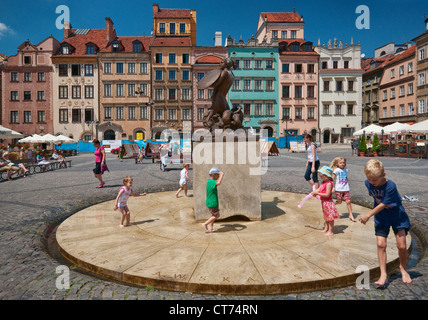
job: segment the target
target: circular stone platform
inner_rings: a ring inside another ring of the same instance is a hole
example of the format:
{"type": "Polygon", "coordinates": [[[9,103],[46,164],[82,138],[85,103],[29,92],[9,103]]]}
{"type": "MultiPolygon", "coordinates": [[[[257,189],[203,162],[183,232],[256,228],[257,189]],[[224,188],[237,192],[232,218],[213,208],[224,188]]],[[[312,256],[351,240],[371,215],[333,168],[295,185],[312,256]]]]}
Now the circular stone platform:
{"type": "MultiPolygon", "coordinates": [[[[324,289],[355,284],[355,280],[362,273],[356,273],[356,268],[361,265],[368,266],[372,278],[377,277],[378,266],[376,241],[372,219],[365,225],[349,220],[345,203],[337,207],[342,218],[335,220],[335,235],[326,237],[322,231],[324,224],[320,202],[314,198],[308,200],[301,209],[296,208],[305,195],[275,191],[262,191],[262,221],[227,220],[215,222],[216,233],[207,234],[200,223],[195,222],[193,213],[194,199],[190,197],[175,198],[175,192],[164,192],[149,194],[143,197],[131,197],[128,202],[131,213],[131,227],[119,228],[121,212],[113,210],[114,201],[103,202],[78,212],[67,219],[57,229],[56,235],[59,251],[75,264],[96,274],[124,282],[168,290],[205,293],[228,294],[276,294],[324,289]]],[[[389,269],[399,261],[394,236],[391,231],[388,241],[387,255],[389,269]]],[[[353,204],[354,217],[367,213],[369,209],[353,204]]],[[[409,235],[406,242],[410,248],[411,239],[409,235]]]]}

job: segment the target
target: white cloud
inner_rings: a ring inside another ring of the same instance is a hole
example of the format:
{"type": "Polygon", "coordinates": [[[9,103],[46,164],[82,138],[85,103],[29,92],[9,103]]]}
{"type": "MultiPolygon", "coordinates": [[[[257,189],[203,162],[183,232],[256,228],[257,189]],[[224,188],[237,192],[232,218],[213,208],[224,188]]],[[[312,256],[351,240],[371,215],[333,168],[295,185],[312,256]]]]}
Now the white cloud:
{"type": "Polygon", "coordinates": [[[13,28],[12,30],[9,26],[8,26],[5,24],[1,22],[0,23],[0,39],[7,34],[14,34],[13,28]]]}

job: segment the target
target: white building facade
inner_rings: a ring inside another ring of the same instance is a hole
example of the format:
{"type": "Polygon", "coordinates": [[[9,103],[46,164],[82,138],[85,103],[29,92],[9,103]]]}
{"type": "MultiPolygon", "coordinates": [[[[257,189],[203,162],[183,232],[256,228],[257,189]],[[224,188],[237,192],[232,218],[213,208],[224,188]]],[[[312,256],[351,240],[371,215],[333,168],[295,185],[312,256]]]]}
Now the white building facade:
{"type": "Polygon", "coordinates": [[[352,39],[350,45],[344,44],[341,40],[338,44],[336,38],[333,42],[329,41],[327,46],[318,44],[315,50],[320,54],[319,69],[319,103],[318,107],[319,113],[318,117],[319,121],[319,137],[315,138],[323,143],[349,143],[353,137],[353,133],[361,128],[362,114],[362,81],[361,56],[361,44],[354,45],[352,39]]]}

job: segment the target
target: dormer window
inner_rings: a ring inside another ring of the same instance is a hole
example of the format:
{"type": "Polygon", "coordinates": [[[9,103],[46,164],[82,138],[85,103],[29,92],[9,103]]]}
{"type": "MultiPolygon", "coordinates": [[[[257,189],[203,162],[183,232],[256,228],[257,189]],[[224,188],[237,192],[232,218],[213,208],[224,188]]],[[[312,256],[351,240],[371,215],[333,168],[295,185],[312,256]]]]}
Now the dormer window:
{"type": "Polygon", "coordinates": [[[61,46],[61,51],[62,55],[66,55],[70,54],[70,49],[68,44],[65,44],[61,46]]]}
{"type": "Polygon", "coordinates": [[[113,42],[112,40],[112,52],[119,52],[120,50],[120,42],[118,40],[114,40],[113,42]]]}
{"type": "Polygon", "coordinates": [[[311,52],[312,50],[312,43],[306,43],[305,46],[305,51],[307,52],[311,52]]]}
{"type": "Polygon", "coordinates": [[[136,40],[132,43],[133,45],[133,52],[136,53],[141,52],[141,49],[142,45],[140,41],[136,40]]]}
{"type": "Polygon", "coordinates": [[[292,46],[292,51],[295,52],[299,52],[299,43],[293,43],[292,46]]]}
{"type": "Polygon", "coordinates": [[[86,54],[91,55],[95,54],[95,47],[92,45],[87,45],[86,48],[86,54]]]}

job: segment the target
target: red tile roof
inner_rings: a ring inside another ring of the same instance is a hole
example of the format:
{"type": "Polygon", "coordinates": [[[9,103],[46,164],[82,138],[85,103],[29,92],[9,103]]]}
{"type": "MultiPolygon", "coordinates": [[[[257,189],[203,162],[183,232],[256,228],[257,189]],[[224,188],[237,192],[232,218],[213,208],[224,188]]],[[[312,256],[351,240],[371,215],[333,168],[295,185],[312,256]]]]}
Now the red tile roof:
{"type": "MultiPolygon", "coordinates": [[[[133,51],[133,43],[135,40],[139,40],[142,44],[142,48],[141,52],[148,52],[149,50],[150,45],[153,39],[153,37],[149,36],[143,37],[145,36],[127,36],[123,37],[118,37],[114,39],[120,41],[124,49],[120,52],[127,52],[132,53],[133,51]]],[[[102,52],[111,52],[111,42],[108,46],[99,51],[102,52]]]]}
{"type": "Polygon", "coordinates": [[[371,59],[368,63],[361,67],[364,69],[364,73],[372,72],[372,71],[387,67],[391,64],[400,60],[408,57],[415,53],[416,47],[416,43],[409,48],[396,54],[392,54],[376,58],[371,59]],[[375,68],[370,68],[370,62],[373,62],[371,61],[382,62],[375,68]]]}
{"type": "Polygon", "coordinates": [[[298,13],[294,12],[262,12],[261,15],[264,19],[266,18],[268,22],[300,22],[303,20],[302,19],[298,13]]]}
{"type": "Polygon", "coordinates": [[[96,57],[96,53],[92,55],[86,54],[86,44],[91,43],[95,44],[99,49],[100,51],[107,46],[106,37],[106,29],[91,29],[85,34],[75,34],[76,29],[72,29],[72,34],[67,38],[62,40],[60,44],[67,43],[74,48],[69,55],[61,55],[61,49],[55,54],[52,56],[57,57],[96,57]]]}
{"type": "Polygon", "coordinates": [[[184,46],[182,47],[191,46],[191,41],[190,37],[155,37],[151,47],[177,47],[184,46]]]}
{"type": "Polygon", "coordinates": [[[191,18],[190,9],[159,9],[159,11],[155,13],[154,14],[154,18],[191,18]]]}
{"type": "Polygon", "coordinates": [[[5,59],[9,58],[5,55],[1,53],[0,52],[0,56],[4,58],[5,59]]]}

